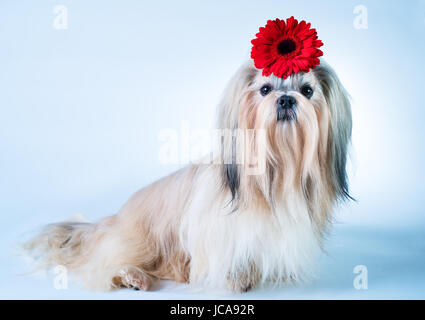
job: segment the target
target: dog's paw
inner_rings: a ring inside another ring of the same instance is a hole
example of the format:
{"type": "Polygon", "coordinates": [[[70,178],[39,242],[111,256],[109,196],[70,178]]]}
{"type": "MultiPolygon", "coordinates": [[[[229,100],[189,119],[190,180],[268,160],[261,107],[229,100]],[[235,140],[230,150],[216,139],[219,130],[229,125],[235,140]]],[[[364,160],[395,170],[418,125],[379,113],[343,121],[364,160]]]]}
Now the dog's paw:
{"type": "Polygon", "coordinates": [[[136,290],[141,290],[148,291],[150,288],[152,283],[150,278],[144,272],[139,269],[135,268],[123,268],[119,271],[119,275],[121,280],[121,285],[125,287],[132,288],[136,290]]]}
{"type": "Polygon", "coordinates": [[[252,285],[250,284],[240,284],[238,285],[237,285],[232,288],[235,293],[244,293],[250,291],[252,289],[252,285]]]}
{"type": "Polygon", "coordinates": [[[256,280],[248,277],[242,277],[238,279],[230,282],[230,290],[236,293],[244,293],[250,291],[254,286],[255,288],[256,280]]]}

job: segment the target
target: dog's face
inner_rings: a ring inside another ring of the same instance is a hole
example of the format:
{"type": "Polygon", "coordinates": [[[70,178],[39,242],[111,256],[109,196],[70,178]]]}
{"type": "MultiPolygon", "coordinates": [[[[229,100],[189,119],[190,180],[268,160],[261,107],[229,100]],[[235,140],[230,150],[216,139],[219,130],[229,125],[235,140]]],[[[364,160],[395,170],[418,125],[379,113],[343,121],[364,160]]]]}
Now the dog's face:
{"type": "Polygon", "coordinates": [[[302,114],[307,109],[314,110],[314,105],[318,106],[324,102],[325,98],[323,94],[319,83],[313,72],[298,74],[292,76],[284,80],[273,75],[264,78],[259,71],[251,83],[249,84],[248,89],[254,93],[252,97],[252,103],[258,106],[270,117],[274,114],[279,126],[290,125],[292,121],[298,122],[298,114],[302,114]]]}
{"type": "MultiPolygon", "coordinates": [[[[255,138],[252,143],[265,146],[266,170],[263,175],[255,177],[244,177],[244,165],[228,165],[225,169],[226,184],[236,186],[232,192],[235,196],[244,189],[250,188],[250,193],[256,186],[268,201],[274,192],[283,192],[285,186],[293,189],[297,188],[303,192],[314,187],[321,190],[326,189],[330,197],[341,198],[348,196],[345,167],[346,163],[347,146],[351,135],[351,116],[349,100],[345,91],[334,72],[329,65],[323,63],[307,73],[296,73],[285,79],[273,75],[266,77],[262,76],[262,72],[249,63],[241,68],[231,81],[221,105],[219,128],[261,130],[265,131],[265,138],[261,142],[255,138]]],[[[224,142],[224,148],[241,148],[233,142],[224,142]]],[[[259,150],[254,145],[250,150],[259,150]]]]}
{"type": "MultiPolygon", "coordinates": [[[[322,124],[322,131],[326,131],[328,127],[329,109],[319,81],[313,72],[296,74],[285,79],[272,75],[268,77],[262,76],[260,71],[255,71],[255,75],[246,87],[245,100],[241,106],[239,122],[239,127],[258,130],[262,129],[266,130],[266,143],[268,151],[268,162],[276,166],[284,162],[300,162],[304,159],[311,158],[315,148],[319,147],[320,132],[319,128],[322,124]]],[[[327,135],[323,132],[322,139],[327,135]]]]}

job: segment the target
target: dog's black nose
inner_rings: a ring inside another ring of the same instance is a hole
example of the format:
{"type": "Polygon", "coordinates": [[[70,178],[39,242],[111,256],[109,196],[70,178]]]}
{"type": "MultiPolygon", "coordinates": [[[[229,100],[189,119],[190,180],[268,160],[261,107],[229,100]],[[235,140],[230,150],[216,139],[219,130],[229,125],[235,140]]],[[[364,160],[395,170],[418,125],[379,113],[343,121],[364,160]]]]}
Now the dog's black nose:
{"type": "Polygon", "coordinates": [[[292,96],[288,95],[284,95],[277,99],[277,107],[280,108],[286,109],[290,109],[294,108],[296,104],[296,99],[292,96]]]}

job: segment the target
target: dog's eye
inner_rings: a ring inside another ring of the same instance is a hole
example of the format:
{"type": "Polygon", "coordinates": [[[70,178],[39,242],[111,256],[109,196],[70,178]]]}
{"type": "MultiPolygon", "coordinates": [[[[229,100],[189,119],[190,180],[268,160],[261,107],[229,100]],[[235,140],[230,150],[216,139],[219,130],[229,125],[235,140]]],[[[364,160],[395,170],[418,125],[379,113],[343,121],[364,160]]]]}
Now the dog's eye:
{"type": "Polygon", "coordinates": [[[263,86],[262,86],[260,90],[261,95],[264,96],[265,96],[272,91],[272,89],[271,85],[267,84],[263,86]]]}
{"type": "Polygon", "coordinates": [[[312,97],[313,93],[313,89],[308,85],[304,85],[301,89],[301,93],[306,97],[309,99],[312,97]]]}

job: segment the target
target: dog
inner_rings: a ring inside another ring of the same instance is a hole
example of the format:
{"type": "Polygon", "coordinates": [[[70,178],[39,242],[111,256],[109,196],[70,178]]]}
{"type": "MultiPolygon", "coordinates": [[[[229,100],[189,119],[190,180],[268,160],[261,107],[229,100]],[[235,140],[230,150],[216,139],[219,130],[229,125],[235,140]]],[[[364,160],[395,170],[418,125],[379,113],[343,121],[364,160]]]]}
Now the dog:
{"type": "Polygon", "coordinates": [[[335,207],[345,200],[350,199],[346,169],[347,154],[350,143],[352,124],[349,96],[332,68],[320,58],[322,52],[318,49],[322,44],[314,30],[304,21],[299,22],[292,17],[286,20],[269,20],[252,42],[251,59],[242,65],[228,84],[218,108],[218,128],[230,133],[220,138],[221,152],[211,164],[192,164],[157,181],[135,193],[116,215],[105,218],[97,223],[73,221],[51,224],[25,245],[26,250],[38,257],[45,267],[62,265],[75,274],[84,286],[98,290],[108,290],[122,287],[149,290],[156,279],[166,279],[241,292],[266,284],[298,283],[307,281],[314,277],[317,258],[323,249],[324,238],[332,225],[335,207]],[[253,163],[261,164],[253,170],[253,163]],[[251,132],[240,135],[235,132],[251,132]]]}

